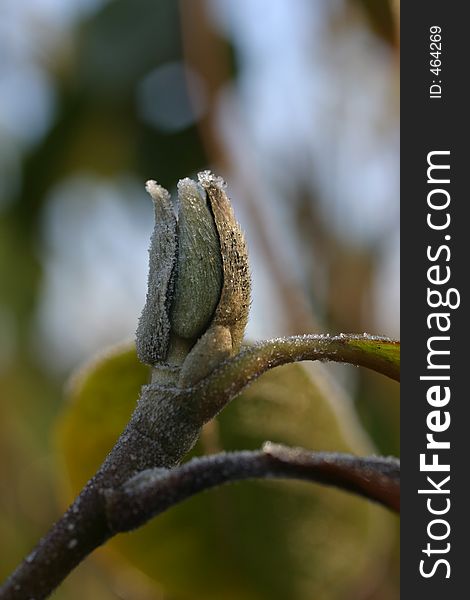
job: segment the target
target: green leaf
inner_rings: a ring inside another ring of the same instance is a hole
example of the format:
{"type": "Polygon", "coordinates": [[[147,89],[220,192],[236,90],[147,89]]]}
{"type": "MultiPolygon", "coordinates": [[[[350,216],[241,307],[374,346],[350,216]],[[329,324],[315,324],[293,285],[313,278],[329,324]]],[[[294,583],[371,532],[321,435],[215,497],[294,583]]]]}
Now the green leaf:
{"type": "MultiPolygon", "coordinates": [[[[245,482],[198,495],[169,510],[136,532],[118,536],[107,545],[121,563],[136,567],[154,581],[157,589],[177,600],[265,600],[306,600],[312,598],[335,600],[352,597],[382,573],[394,536],[394,517],[385,510],[362,499],[335,489],[302,482],[245,482]]],[[[371,448],[340,391],[326,376],[322,365],[290,364],[266,373],[236,399],[205,429],[193,454],[240,449],[257,449],[266,440],[316,450],[369,453],[371,448]]],[[[65,457],[67,475],[72,489],[75,494],[97,468],[123,428],[135,404],[140,385],[146,382],[149,373],[138,363],[134,350],[128,347],[108,354],[79,376],[70,387],[70,401],[58,425],[59,448],[65,457]]]]}
{"type": "Polygon", "coordinates": [[[69,382],[66,391],[66,404],[57,426],[57,441],[60,451],[60,456],[65,462],[65,468],[69,476],[72,492],[68,492],[68,499],[75,495],[95,472],[107,454],[111,450],[131,415],[139,395],[141,386],[150,380],[150,368],[138,361],[134,343],[126,343],[114,346],[99,354],[75,373],[69,382]]]}

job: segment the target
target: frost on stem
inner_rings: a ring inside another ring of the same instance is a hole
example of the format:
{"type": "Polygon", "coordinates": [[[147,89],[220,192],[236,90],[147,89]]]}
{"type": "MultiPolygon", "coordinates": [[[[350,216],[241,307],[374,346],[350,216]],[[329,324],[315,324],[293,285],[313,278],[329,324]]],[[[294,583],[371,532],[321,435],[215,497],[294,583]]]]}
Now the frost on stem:
{"type": "Polygon", "coordinates": [[[400,465],[398,459],[379,457],[359,457],[347,454],[314,452],[301,448],[293,448],[267,442],[260,451],[243,451],[223,453],[195,458],[180,466],[172,469],[149,469],[141,472],[128,480],[121,488],[107,491],[106,498],[108,519],[114,532],[128,531],[140,526],[152,518],[178,503],[200,492],[228,483],[250,479],[294,479],[326,484],[360,495],[399,512],[400,488],[400,465]]]}

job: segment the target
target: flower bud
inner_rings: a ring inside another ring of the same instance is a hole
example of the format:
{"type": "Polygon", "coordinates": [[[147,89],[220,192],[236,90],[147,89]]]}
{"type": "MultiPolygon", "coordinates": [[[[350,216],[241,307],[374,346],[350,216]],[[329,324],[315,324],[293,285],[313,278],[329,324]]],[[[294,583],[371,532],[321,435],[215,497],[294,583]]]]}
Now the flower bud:
{"type": "Polygon", "coordinates": [[[155,203],[155,224],[149,252],[150,262],[147,297],[137,330],[137,351],[141,361],[154,366],[168,365],[182,368],[183,378],[186,384],[193,383],[214,368],[218,362],[237,351],[241,343],[248,316],[250,293],[250,279],[245,242],[225,192],[222,180],[206,172],[198,174],[199,184],[187,178],[179,181],[176,215],[173,209],[168,192],[154,181],[147,182],[146,188],[155,203]],[[190,353],[194,360],[188,362],[190,353]]]}

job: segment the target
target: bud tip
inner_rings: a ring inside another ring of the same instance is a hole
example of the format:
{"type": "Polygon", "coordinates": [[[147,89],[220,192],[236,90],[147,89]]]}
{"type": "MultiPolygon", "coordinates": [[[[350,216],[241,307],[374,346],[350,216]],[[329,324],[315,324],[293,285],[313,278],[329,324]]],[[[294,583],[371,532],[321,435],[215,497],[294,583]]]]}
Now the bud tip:
{"type": "Polygon", "coordinates": [[[168,191],[157,183],[155,180],[148,180],[145,185],[146,190],[155,202],[156,201],[169,200],[170,196],[168,191]]]}
{"type": "Polygon", "coordinates": [[[217,187],[224,188],[226,187],[226,183],[222,177],[214,175],[210,170],[206,170],[198,173],[198,180],[201,185],[205,188],[210,187],[208,186],[214,185],[217,187]]]}

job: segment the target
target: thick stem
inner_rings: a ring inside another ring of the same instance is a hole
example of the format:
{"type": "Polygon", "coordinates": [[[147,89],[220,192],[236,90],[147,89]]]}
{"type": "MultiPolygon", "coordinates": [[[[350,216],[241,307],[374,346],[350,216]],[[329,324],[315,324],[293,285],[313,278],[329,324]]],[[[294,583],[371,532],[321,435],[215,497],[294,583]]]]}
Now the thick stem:
{"type": "Polygon", "coordinates": [[[0,589],[0,600],[40,600],[47,597],[82,560],[114,534],[107,521],[105,499],[106,491],[117,487],[142,470],[158,467],[171,467],[177,464],[196,440],[199,432],[199,426],[192,423],[191,417],[184,409],[185,405],[170,391],[154,386],[145,386],[135,412],[129,424],[95,476],[90,480],[74,502],[9,578],[0,589]],[[170,433],[183,429],[183,437],[177,437],[180,443],[175,443],[170,433]]]}
{"type": "Polygon", "coordinates": [[[67,575],[89,554],[108,539],[110,533],[105,516],[102,491],[99,480],[95,477],[87,485],[72,505],[20,565],[5,583],[0,592],[0,599],[5,600],[38,600],[47,597],[67,575]]]}

